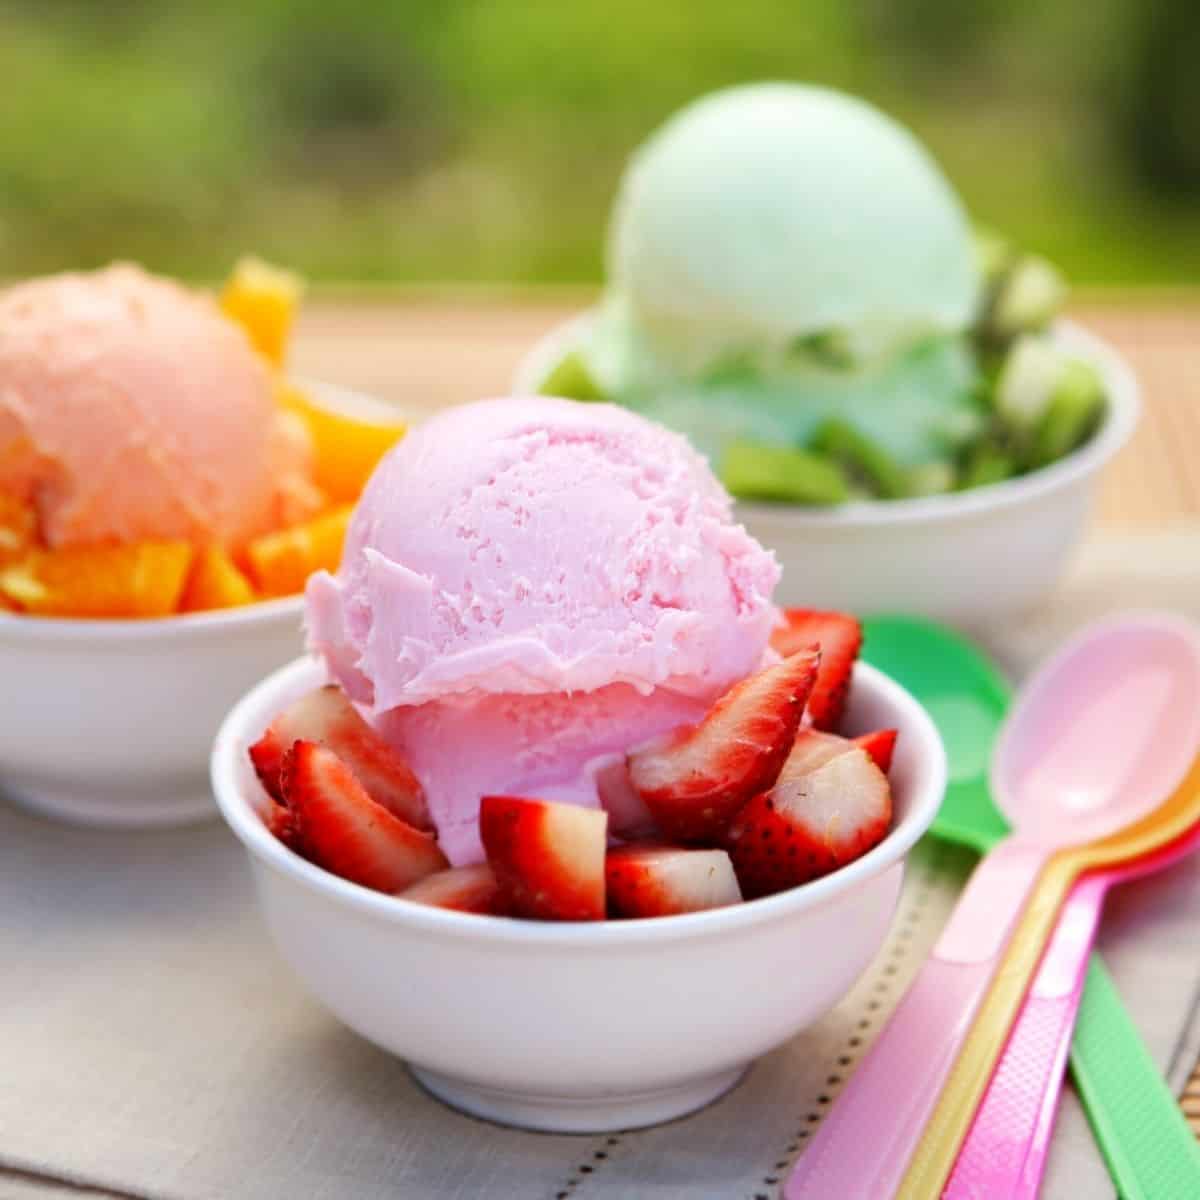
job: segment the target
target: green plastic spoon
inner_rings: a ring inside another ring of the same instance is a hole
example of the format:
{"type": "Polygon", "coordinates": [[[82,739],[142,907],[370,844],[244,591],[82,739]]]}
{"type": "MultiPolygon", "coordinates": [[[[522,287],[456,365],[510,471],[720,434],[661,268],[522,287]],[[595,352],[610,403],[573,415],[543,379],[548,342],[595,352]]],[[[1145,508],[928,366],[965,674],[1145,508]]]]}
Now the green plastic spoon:
{"type": "MultiPolygon", "coordinates": [[[[910,617],[878,617],[865,622],[864,658],[902,684],[925,706],[946,743],[950,778],[945,799],[930,833],[984,854],[1009,831],[1006,820],[992,802],[987,777],[994,741],[1012,694],[1001,674],[971,644],[945,628],[910,617]]],[[[1144,1044],[1098,954],[1092,954],[1070,1055],[1073,1077],[1113,1179],[1124,1200],[1159,1200],[1169,1194],[1151,1182],[1195,1178],[1196,1140],[1144,1044]]]]}

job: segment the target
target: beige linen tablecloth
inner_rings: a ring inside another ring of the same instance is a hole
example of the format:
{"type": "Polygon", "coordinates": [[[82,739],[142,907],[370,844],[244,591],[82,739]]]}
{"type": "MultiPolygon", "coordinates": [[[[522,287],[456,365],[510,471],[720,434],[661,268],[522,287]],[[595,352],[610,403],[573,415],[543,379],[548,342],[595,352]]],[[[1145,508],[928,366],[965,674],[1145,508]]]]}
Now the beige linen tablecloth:
{"type": "MultiPolygon", "coordinates": [[[[243,1197],[259,1200],[527,1198],[531,1200],[642,1200],[684,1196],[769,1198],[937,935],[971,860],[961,851],[927,842],[915,853],[891,939],[871,969],[834,1013],[758,1064],[735,1092],[693,1117],[648,1131],[592,1138],[510,1131],[458,1115],[422,1093],[399,1063],[342,1028],[304,995],[273,952],[258,916],[242,851],[222,826],[133,834],[84,831],[46,822],[0,804],[0,1197],[28,1200],[96,1195],[179,1200],[243,1197]]],[[[1200,955],[1194,934],[1200,910],[1200,869],[1185,863],[1160,876],[1123,887],[1110,899],[1101,940],[1106,959],[1154,1055],[1180,1091],[1200,1049],[1200,955]]],[[[976,631],[1015,678],[1073,626],[1117,608],[1149,605],[1176,608],[1200,620],[1200,529],[1093,541],[1052,607],[1013,627],[976,631]]],[[[1112,1190],[1078,1104],[1068,1091],[1055,1136],[1045,1195],[1062,1200],[1111,1196],[1112,1190]]]]}

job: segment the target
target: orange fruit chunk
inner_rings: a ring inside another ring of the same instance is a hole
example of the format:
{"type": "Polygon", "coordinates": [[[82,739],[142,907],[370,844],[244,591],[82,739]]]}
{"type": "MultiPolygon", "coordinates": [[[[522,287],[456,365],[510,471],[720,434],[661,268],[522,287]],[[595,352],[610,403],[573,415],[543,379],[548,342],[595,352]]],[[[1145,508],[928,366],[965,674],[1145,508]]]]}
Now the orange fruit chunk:
{"type": "Polygon", "coordinates": [[[260,537],[247,545],[246,556],[251,575],[260,593],[266,596],[290,595],[302,591],[309,575],[320,569],[336,570],[340,560],[342,545],[352,509],[351,505],[345,505],[309,522],[260,537]]]}
{"type": "Polygon", "coordinates": [[[221,307],[225,314],[242,326],[257,349],[278,367],[283,362],[295,314],[303,289],[303,283],[298,275],[251,256],[238,261],[220,296],[221,307]]]}
{"type": "Polygon", "coordinates": [[[32,507],[10,495],[0,493],[0,567],[24,557],[34,544],[36,529],[36,514],[32,507]]]}
{"type": "Polygon", "coordinates": [[[314,450],[313,480],[333,501],[347,503],[357,500],[363,487],[381,458],[406,433],[406,423],[397,415],[391,414],[382,402],[371,406],[371,417],[318,404],[292,384],[282,384],[279,398],[285,408],[298,414],[308,427],[314,450]]]}
{"type": "Polygon", "coordinates": [[[181,608],[184,613],[241,606],[254,602],[258,598],[248,579],[223,549],[217,546],[208,546],[198,551],[182,597],[181,608]]]}
{"type": "Polygon", "coordinates": [[[194,551],[190,543],[179,541],[149,541],[125,544],[72,547],[55,550],[35,549],[22,560],[0,570],[0,595],[27,613],[46,616],[107,618],[143,618],[168,616],[177,610],[194,551]]]}

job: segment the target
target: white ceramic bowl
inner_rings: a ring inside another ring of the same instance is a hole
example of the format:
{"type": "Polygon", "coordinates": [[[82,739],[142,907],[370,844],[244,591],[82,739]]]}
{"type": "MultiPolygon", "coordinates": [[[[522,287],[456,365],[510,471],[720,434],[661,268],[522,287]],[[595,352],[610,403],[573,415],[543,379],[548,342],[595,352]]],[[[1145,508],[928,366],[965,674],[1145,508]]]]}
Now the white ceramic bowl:
{"type": "Polygon", "coordinates": [[[0,661],[4,668],[0,694],[0,795],[32,810],[80,824],[138,827],[184,823],[215,815],[206,767],[213,736],[230,705],[263,674],[294,658],[302,648],[300,596],[226,610],[152,620],[80,620],[35,618],[0,614],[0,661]]]}
{"type": "MultiPolygon", "coordinates": [[[[35,811],[82,824],[133,827],[177,824],[215,816],[207,764],[216,730],[233,703],[257,681],[303,651],[301,596],[292,596],[233,609],[147,620],[98,620],[39,618],[0,613],[0,795],[35,811]]],[[[304,385],[330,405],[379,415],[381,402],[328,385],[304,380],[304,385]]]]}
{"type": "Polygon", "coordinates": [[[689,1113],[732,1087],[753,1060],[816,1020],[840,999],[882,946],[900,891],[905,856],[933,819],[945,787],[945,758],[936,729],[917,702],[898,685],[865,664],[856,670],[848,722],[853,731],[893,726],[901,730],[892,774],[896,817],[887,839],[859,860],[826,878],[780,895],[721,910],[654,920],[557,925],[463,914],[417,905],[359,887],[307,863],[269,835],[258,814],[266,798],[247,759],[247,749],[281,708],[326,680],[319,665],[304,659],[266,679],[239,703],[222,726],[213,751],[213,784],[222,813],[250,854],[261,906],[278,949],[308,990],[348,1027],[405,1060],[427,1089],[455,1107],[505,1123],[547,1130],[596,1131],[646,1125],[689,1113]]]}
{"type": "MultiPolygon", "coordinates": [[[[842,609],[857,613],[906,612],[964,623],[1015,615],[1031,607],[1054,587],[1084,531],[1101,468],[1127,443],[1137,424],[1140,407],[1137,383],[1127,364],[1109,345],[1070,321],[1058,322],[1053,340],[1096,365],[1104,380],[1110,404],[1104,425],[1085,445],[1052,465],[1022,477],[962,493],[899,501],[860,501],[829,509],[739,502],[736,511],[750,532],[777,555],[785,570],[776,599],[786,605],[842,609]]],[[[533,390],[557,356],[583,333],[590,318],[587,314],[557,328],[535,345],[518,370],[515,386],[518,391],[533,390]]]]}

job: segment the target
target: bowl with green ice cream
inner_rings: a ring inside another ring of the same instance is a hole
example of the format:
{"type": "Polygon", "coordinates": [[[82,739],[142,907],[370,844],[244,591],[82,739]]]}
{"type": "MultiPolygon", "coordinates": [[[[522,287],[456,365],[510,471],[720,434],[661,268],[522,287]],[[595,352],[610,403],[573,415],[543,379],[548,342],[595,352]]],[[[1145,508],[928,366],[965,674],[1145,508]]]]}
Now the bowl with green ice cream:
{"type": "Polygon", "coordinates": [[[1052,264],[973,229],[955,193],[931,156],[906,129],[867,103],[827,88],[770,82],[719,91],[682,109],[633,154],[619,189],[609,230],[607,287],[598,306],[554,331],[533,348],[518,372],[518,389],[619,402],[688,435],[711,460],[754,534],[777,550],[785,566],[783,599],[867,612],[899,609],[962,621],[1008,614],[1033,604],[1051,588],[1084,527],[1096,475],[1132,433],[1138,414],[1137,384],[1113,350],[1059,317],[1066,288],[1052,264]]]}

